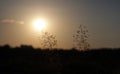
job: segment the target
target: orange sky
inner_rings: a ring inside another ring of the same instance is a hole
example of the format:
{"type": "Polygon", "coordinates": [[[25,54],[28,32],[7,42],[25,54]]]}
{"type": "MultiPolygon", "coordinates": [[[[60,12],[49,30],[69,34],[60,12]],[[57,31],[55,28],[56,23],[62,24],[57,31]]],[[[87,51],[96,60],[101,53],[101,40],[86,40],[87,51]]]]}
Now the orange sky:
{"type": "Polygon", "coordinates": [[[0,0],[0,45],[9,44],[12,46],[18,46],[22,44],[25,44],[32,45],[35,47],[40,47],[39,41],[38,38],[40,34],[37,31],[33,30],[33,28],[32,24],[33,20],[39,17],[44,18],[47,22],[48,23],[46,29],[46,30],[54,35],[56,35],[56,39],[58,40],[58,48],[72,48],[73,46],[73,41],[72,36],[75,32],[77,28],[79,25],[80,24],[87,26],[90,35],[89,40],[88,40],[91,45],[92,48],[107,47],[119,47],[120,42],[119,37],[120,39],[120,33],[119,35],[120,29],[119,30],[120,24],[119,17],[120,19],[120,1],[116,0],[105,0],[107,1],[102,0],[98,1],[92,0],[58,0],[18,0],[0,0]]]}

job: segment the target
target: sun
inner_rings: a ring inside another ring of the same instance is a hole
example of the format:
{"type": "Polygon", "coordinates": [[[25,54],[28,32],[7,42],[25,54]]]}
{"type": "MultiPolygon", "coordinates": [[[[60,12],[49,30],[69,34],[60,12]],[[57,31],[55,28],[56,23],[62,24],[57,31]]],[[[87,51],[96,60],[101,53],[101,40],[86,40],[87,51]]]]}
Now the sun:
{"type": "Polygon", "coordinates": [[[41,30],[45,29],[46,25],[46,21],[44,19],[40,18],[36,19],[33,21],[33,23],[34,29],[37,30],[41,31],[41,30]]]}

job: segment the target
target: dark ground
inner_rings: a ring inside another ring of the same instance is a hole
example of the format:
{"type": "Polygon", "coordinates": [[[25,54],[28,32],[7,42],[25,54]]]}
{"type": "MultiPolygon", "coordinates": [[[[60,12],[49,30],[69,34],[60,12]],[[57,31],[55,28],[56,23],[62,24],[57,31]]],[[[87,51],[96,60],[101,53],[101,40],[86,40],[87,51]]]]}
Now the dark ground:
{"type": "Polygon", "coordinates": [[[39,49],[35,49],[31,46],[25,46],[25,45],[20,47],[12,48],[8,45],[6,45],[0,47],[0,74],[120,74],[120,49],[95,49],[87,51],[78,51],[75,49],[66,50],[58,49],[60,50],[54,49],[55,50],[44,49],[46,50],[39,49]]]}

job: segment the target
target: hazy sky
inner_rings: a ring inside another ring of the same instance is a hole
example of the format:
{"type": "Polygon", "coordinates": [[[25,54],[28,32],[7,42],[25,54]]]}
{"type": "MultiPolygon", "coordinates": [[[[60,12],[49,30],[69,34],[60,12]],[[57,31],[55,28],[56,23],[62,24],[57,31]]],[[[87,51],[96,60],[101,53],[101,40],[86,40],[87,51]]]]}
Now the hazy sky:
{"type": "Polygon", "coordinates": [[[77,28],[79,24],[81,24],[87,26],[90,35],[89,39],[89,43],[90,43],[92,48],[101,47],[119,47],[120,45],[120,1],[118,0],[0,0],[0,45],[9,44],[13,46],[19,46],[20,44],[24,44],[33,45],[34,47],[38,47],[40,46],[38,38],[39,34],[40,36],[39,32],[34,31],[32,25],[33,20],[39,17],[46,19],[47,23],[47,25],[46,30],[51,33],[57,36],[58,43],[58,47],[61,48],[69,48],[73,47],[73,41],[72,36],[77,28]]]}

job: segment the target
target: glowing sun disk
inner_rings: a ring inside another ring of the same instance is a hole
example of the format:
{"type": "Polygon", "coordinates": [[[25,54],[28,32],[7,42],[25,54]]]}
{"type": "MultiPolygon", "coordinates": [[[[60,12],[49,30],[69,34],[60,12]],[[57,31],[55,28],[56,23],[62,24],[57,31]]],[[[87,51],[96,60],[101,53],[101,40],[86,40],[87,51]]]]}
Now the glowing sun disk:
{"type": "Polygon", "coordinates": [[[43,30],[46,26],[46,21],[43,19],[36,19],[33,23],[35,29],[38,30],[43,30]]]}

